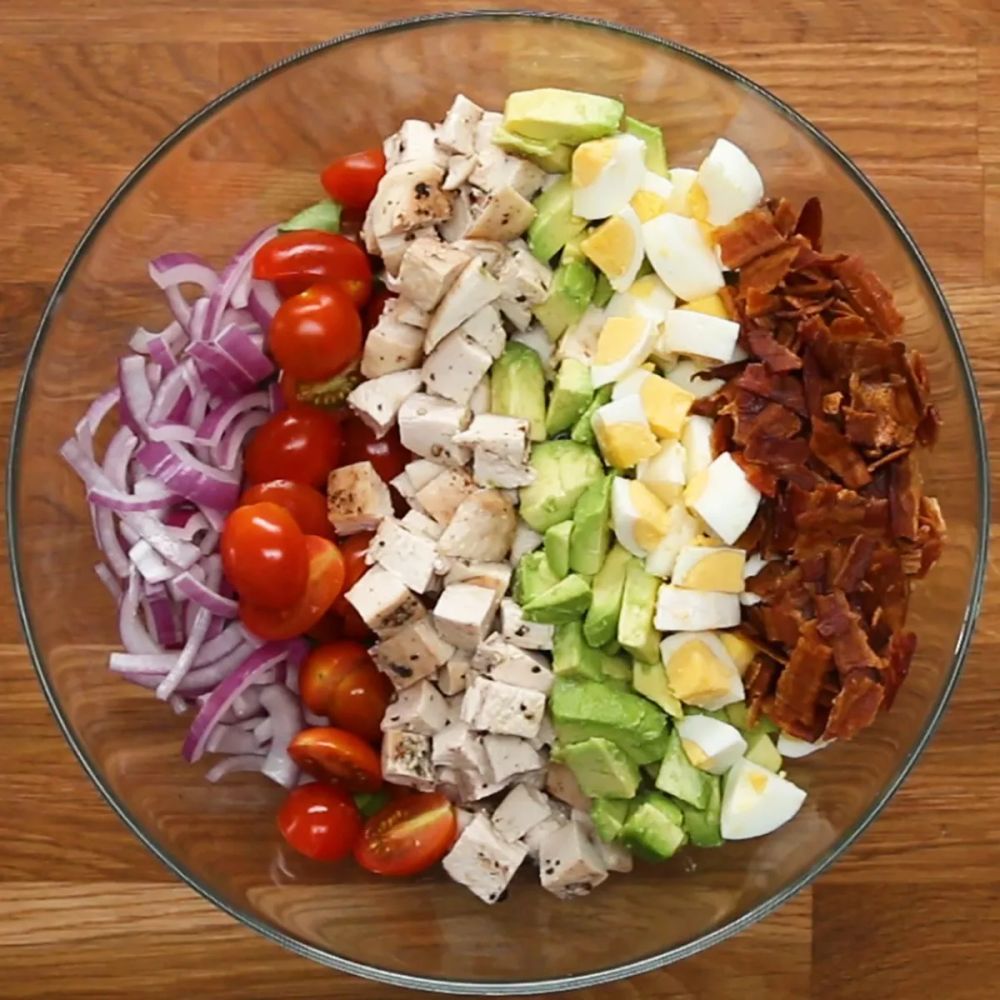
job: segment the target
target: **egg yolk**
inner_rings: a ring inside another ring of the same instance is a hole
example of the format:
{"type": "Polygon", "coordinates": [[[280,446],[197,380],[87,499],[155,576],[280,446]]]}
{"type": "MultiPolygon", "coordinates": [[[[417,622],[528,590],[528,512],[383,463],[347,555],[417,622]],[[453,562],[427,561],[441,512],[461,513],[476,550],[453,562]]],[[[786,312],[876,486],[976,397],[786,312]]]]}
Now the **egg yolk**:
{"type": "Polygon", "coordinates": [[[638,216],[641,222],[645,223],[656,217],[669,211],[668,199],[653,191],[640,189],[632,198],[630,204],[638,216]]]}
{"type": "Polygon", "coordinates": [[[594,429],[602,454],[608,463],[618,469],[629,469],[642,460],[650,457],[658,451],[659,444],[647,424],[626,422],[604,425],[595,422],[594,429]]]}
{"type": "Polygon", "coordinates": [[[742,550],[728,549],[707,550],[707,555],[703,556],[692,566],[683,579],[675,582],[679,585],[689,589],[730,593],[740,593],[743,589],[743,569],[745,562],[745,554],[742,550]]]}
{"type": "Polygon", "coordinates": [[[678,437],[685,418],[695,398],[692,394],[666,379],[656,375],[652,375],[643,381],[640,390],[640,395],[647,417],[654,432],[663,437],[678,437]]]}
{"type": "Polygon", "coordinates": [[[722,319],[728,319],[730,318],[722,299],[718,294],[714,294],[693,300],[679,307],[679,309],[696,312],[722,319]]]}
{"type": "Polygon", "coordinates": [[[749,781],[754,790],[758,794],[763,794],[768,784],[768,777],[755,771],[749,775],[749,781]]]}
{"type": "Polygon", "coordinates": [[[651,299],[661,287],[661,283],[656,275],[647,275],[636,280],[628,290],[628,294],[633,298],[638,300],[645,301],[651,299]]]}
{"type": "Polygon", "coordinates": [[[577,147],[572,158],[572,186],[581,188],[587,187],[595,183],[614,157],[615,148],[614,141],[610,139],[588,141],[577,147]]]}
{"type": "Polygon", "coordinates": [[[666,665],[666,670],[671,689],[682,702],[696,703],[724,696],[729,689],[730,672],[705,643],[696,638],[682,645],[671,657],[666,665]]]}
{"type": "Polygon", "coordinates": [[[581,244],[581,248],[587,257],[610,278],[620,278],[628,272],[635,256],[637,245],[635,234],[627,221],[619,216],[613,216],[599,226],[581,244]]]}
{"type": "Polygon", "coordinates": [[[640,546],[648,551],[655,549],[663,539],[669,530],[669,518],[667,509],[651,490],[641,482],[633,481],[629,487],[629,496],[635,511],[637,520],[634,529],[635,539],[640,546]]]}
{"type": "Polygon", "coordinates": [[[701,185],[696,181],[691,184],[688,191],[685,206],[687,215],[700,222],[706,222],[709,211],[709,204],[708,199],[701,185]]]}
{"type": "MultiPolygon", "coordinates": [[[[640,344],[647,331],[649,321],[641,317],[612,317],[607,320],[599,335],[595,361],[595,365],[608,365],[622,360],[640,344]]],[[[645,360],[644,356],[635,360],[636,365],[645,360]]]]}
{"type": "Polygon", "coordinates": [[[753,660],[756,651],[753,646],[742,637],[734,633],[724,631],[719,633],[719,638],[734,662],[741,676],[753,660]]]}
{"type": "Polygon", "coordinates": [[[696,767],[703,768],[709,761],[708,757],[699,745],[689,740],[681,740],[682,746],[691,764],[696,767]]]}
{"type": "Polygon", "coordinates": [[[687,506],[691,507],[698,502],[708,482],[708,468],[698,473],[689,480],[684,492],[684,499],[687,506]]]}

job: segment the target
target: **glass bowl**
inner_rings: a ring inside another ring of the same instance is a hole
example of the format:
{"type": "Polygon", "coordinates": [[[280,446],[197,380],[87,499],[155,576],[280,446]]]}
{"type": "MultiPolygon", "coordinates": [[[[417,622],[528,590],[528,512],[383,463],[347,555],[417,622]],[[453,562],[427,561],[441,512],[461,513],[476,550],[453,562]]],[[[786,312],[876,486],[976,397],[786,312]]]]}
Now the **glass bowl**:
{"type": "Polygon", "coordinates": [[[577,989],[655,968],[696,953],[762,918],[827,867],[873,819],[909,771],[935,726],[957,678],[980,602],[988,519],[984,434],[968,359],[938,285],[905,228],[860,171],[812,125],[754,83],[702,56],[646,34],[604,23],[553,15],[477,13],[423,17],[342,36],[284,61],[221,96],[174,132],[137,167],[92,222],[57,283],[30,351],[15,417],[8,484],[10,547],[19,607],[32,658],[54,714],[91,778],[133,832],[172,870],[221,908],[273,940],[328,966],[393,984],[476,995],[577,989]],[[350,866],[314,866],[284,850],[273,819],[282,792],[255,776],[235,776],[212,786],[178,752],[188,720],[106,670],[106,657],[117,645],[115,614],[92,569],[97,557],[81,485],[56,454],[89,401],[112,383],[116,360],[135,326],[167,322],[162,297],[146,278],[146,262],[166,250],[193,250],[220,264],[254,232],[318,197],[317,172],[335,155],[372,145],[408,117],[439,119],[457,91],[498,109],[508,91],[547,85],[622,95],[632,115],[662,124],[673,164],[694,165],[721,134],[748,149],[770,190],[799,202],[816,193],[824,199],[830,247],[860,251],[894,291],[910,342],[925,354],[944,423],[940,444],[923,462],[929,492],[940,498],[949,527],[949,544],[939,565],[917,590],[910,613],[921,644],[911,675],[892,711],[860,739],[789,766],[810,797],[797,819],[771,837],[693,853],[613,879],[586,900],[563,903],[541,890],[533,873],[521,873],[506,902],[488,908],[437,871],[411,881],[377,880],[350,866]]]}

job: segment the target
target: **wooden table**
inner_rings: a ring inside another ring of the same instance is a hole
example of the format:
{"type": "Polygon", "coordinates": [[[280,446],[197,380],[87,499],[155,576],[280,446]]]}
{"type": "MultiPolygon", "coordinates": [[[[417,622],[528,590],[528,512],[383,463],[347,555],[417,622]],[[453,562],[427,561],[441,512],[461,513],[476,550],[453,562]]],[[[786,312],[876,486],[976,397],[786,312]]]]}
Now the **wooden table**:
{"type": "MultiPolygon", "coordinates": [[[[766,5],[724,0],[703,4],[613,0],[596,9],[581,0],[564,0],[547,6],[619,20],[695,46],[754,77],[824,128],[872,177],[915,234],[945,288],[972,354],[988,421],[995,421],[1000,393],[1000,7],[995,0],[774,0],[766,5]]],[[[371,0],[355,15],[309,0],[213,0],[208,4],[186,0],[1,0],[0,19],[0,432],[5,434],[23,358],[50,285],[88,220],[129,169],[160,137],[212,96],[267,63],[313,41],[382,19],[454,6],[437,0],[371,0]]],[[[996,996],[1000,968],[1000,805],[995,796],[1000,733],[995,658],[1000,652],[1000,596],[988,591],[976,644],[945,722],[911,779],[876,824],[833,870],[764,923],[711,952],[657,974],[578,996],[787,1000],[996,996]]],[[[393,996],[394,991],[329,972],[286,953],[230,920],[168,874],[124,829],[88,782],[52,722],[23,650],[8,589],[0,604],[0,839],[0,995],[13,998],[334,997],[344,1000],[393,996]]]]}

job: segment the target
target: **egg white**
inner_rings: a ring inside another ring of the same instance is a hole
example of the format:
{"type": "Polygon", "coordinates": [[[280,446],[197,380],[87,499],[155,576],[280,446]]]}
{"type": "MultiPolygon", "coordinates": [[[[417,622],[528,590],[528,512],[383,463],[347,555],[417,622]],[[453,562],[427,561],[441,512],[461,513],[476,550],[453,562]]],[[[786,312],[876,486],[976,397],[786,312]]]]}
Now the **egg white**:
{"type": "Polygon", "coordinates": [[[592,384],[596,388],[618,380],[647,360],[656,338],[656,328],[651,321],[643,317],[608,317],[598,337],[597,348],[591,371],[592,384]]]}
{"type": "Polygon", "coordinates": [[[712,774],[719,775],[724,774],[743,756],[747,749],[747,742],[736,727],[706,715],[691,714],[677,721],[676,728],[683,742],[693,744],[705,758],[694,765],[712,774]]]}
{"type": "Polygon", "coordinates": [[[705,297],[715,293],[724,286],[723,274],[713,247],[709,243],[701,224],[696,220],[674,213],[665,213],[643,224],[642,229],[646,255],[655,271],[667,286],[677,297],[686,301],[705,297]]]}
{"type": "Polygon", "coordinates": [[[628,133],[582,143],[573,153],[571,176],[573,190],[573,211],[576,216],[587,219],[604,219],[625,209],[643,181],[646,173],[645,160],[645,143],[628,133]]]}
{"type": "Polygon", "coordinates": [[[721,812],[721,833],[725,840],[740,840],[763,836],[781,827],[796,815],[806,798],[806,792],[789,781],[742,757],[732,767],[725,778],[721,812]]]}
{"type": "Polygon", "coordinates": [[[699,168],[697,180],[708,201],[708,222],[715,226],[724,225],[753,208],[761,201],[764,193],[763,181],[757,169],[743,150],[728,140],[719,138],[699,168]]]}

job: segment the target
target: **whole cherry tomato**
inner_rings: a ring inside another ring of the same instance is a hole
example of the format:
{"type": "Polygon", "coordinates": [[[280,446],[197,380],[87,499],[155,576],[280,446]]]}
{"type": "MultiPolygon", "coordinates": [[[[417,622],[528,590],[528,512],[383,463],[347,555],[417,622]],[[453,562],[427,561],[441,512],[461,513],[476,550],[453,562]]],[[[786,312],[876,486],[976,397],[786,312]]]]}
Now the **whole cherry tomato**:
{"type": "Polygon", "coordinates": [[[342,235],[319,230],[300,230],[276,235],[258,250],[253,262],[253,274],[255,278],[274,281],[281,296],[292,296],[320,283],[341,285],[358,308],[362,307],[370,297],[372,286],[372,270],[366,252],[356,243],[342,235]]]}
{"type": "Polygon", "coordinates": [[[298,852],[316,861],[338,861],[351,853],[363,827],[363,819],[351,795],[343,789],[322,783],[311,783],[292,789],[278,812],[278,827],[286,842],[298,852]]]}
{"type": "Polygon", "coordinates": [[[373,743],[377,743],[381,737],[381,723],[391,700],[393,685],[387,676],[378,670],[370,658],[366,657],[366,661],[340,679],[335,686],[325,711],[330,720],[335,726],[356,734],[373,743]]]}
{"type": "Polygon", "coordinates": [[[342,157],[333,161],[322,173],[321,180],[323,186],[331,197],[345,207],[365,210],[374,197],[379,182],[386,170],[386,161],[382,148],[374,148],[342,157]]]}
{"type": "Polygon", "coordinates": [[[276,413],[254,433],[245,452],[245,473],[249,482],[254,484],[280,479],[286,479],[325,489],[329,472],[338,466],[342,448],[342,432],[339,420],[330,414],[315,408],[305,408],[276,413]]]}
{"type": "Polygon", "coordinates": [[[366,334],[376,326],[385,308],[387,303],[398,296],[383,287],[379,287],[373,294],[363,311],[363,326],[366,334]]]}
{"type": "Polygon", "coordinates": [[[277,363],[294,377],[307,381],[321,381],[336,375],[360,355],[362,344],[361,320],[356,308],[345,291],[336,285],[317,284],[283,302],[272,320],[268,336],[268,346],[277,363]]]}
{"type": "Polygon", "coordinates": [[[377,438],[373,430],[356,417],[351,417],[343,421],[344,447],[341,464],[346,465],[367,461],[371,462],[380,478],[387,482],[399,474],[413,457],[411,453],[401,445],[397,428],[393,426],[383,438],[377,438]]]}
{"type": "Polygon", "coordinates": [[[306,589],[308,577],[308,561],[306,537],[291,513],[283,507],[271,502],[262,502],[236,508],[226,519],[222,533],[220,547],[225,575],[242,599],[269,609],[286,609],[301,599],[306,589]]]}
{"type": "Polygon", "coordinates": [[[441,860],[453,844],[458,829],[454,807],[441,793],[412,792],[395,798],[367,821],[354,849],[354,857],[362,867],[376,874],[391,876],[409,876],[425,870],[441,860]]]}
{"type": "Polygon", "coordinates": [[[288,745],[288,753],[300,768],[313,776],[338,783],[349,791],[376,791],[382,784],[381,766],[378,753],[360,737],[344,730],[331,727],[314,727],[300,731],[288,745]]]}
{"type": "Polygon", "coordinates": [[[240,500],[240,507],[261,502],[270,502],[286,509],[292,516],[304,534],[333,538],[333,531],[327,515],[327,504],[325,496],[318,490],[313,487],[289,480],[278,479],[250,486],[243,494],[240,500]]]}
{"type": "Polygon", "coordinates": [[[366,648],[358,643],[345,640],[336,640],[316,647],[308,655],[302,665],[299,676],[299,687],[301,702],[316,715],[326,714],[335,689],[341,680],[360,667],[371,664],[366,648]]]}

